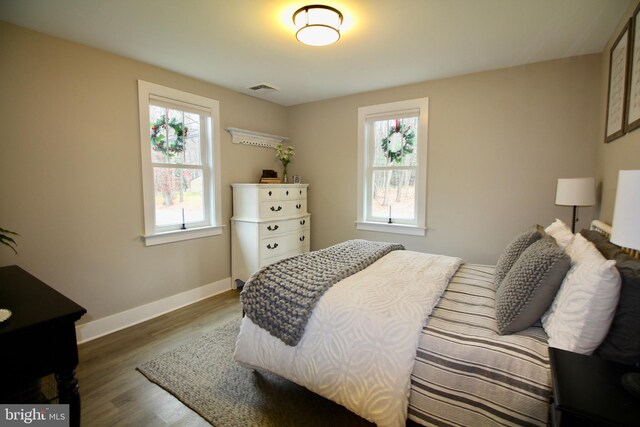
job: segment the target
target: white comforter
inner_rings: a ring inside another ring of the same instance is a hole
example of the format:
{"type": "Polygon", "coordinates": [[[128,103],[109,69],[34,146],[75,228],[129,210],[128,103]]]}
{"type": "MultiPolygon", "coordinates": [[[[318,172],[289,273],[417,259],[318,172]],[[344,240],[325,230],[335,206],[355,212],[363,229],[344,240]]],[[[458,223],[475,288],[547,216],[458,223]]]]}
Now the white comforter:
{"type": "Polygon", "coordinates": [[[404,426],[406,421],[410,376],[422,326],[461,262],[458,258],[407,251],[393,251],[362,271],[339,282],[329,289],[319,301],[309,320],[303,337],[296,347],[290,347],[253,323],[246,316],[243,320],[234,355],[235,359],[244,366],[271,371],[337,403],[380,426],[404,426]]]}

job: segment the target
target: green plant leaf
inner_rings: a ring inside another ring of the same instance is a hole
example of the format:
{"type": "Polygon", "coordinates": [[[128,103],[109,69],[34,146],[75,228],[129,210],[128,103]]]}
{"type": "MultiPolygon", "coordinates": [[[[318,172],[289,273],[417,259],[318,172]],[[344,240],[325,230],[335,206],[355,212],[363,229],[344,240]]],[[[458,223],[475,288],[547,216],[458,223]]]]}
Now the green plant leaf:
{"type": "Polygon", "coordinates": [[[15,247],[17,244],[14,239],[11,238],[4,235],[0,234],[0,243],[1,243],[7,246],[13,250],[16,255],[17,251],[15,247]]]}
{"type": "Polygon", "coordinates": [[[17,255],[17,251],[15,247],[17,245],[16,241],[12,238],[7,235],[12,235],[19,236],[19,234],[15,232],[6,229],[0,228],[0,243],[7,246],[13,250],[16,255],[17,255]]]}

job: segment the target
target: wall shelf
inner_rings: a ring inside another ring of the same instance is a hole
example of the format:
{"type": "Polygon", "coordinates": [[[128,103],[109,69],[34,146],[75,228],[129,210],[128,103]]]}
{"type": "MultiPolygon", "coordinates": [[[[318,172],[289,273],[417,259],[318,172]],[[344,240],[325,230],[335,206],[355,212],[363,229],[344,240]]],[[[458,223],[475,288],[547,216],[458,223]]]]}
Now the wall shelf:
{"type": "Polygon", "coordinates": [[[232,127],[228,127],[224,129],[231,134],[233,143],[260,147],[273,148],[278,144],[288,140],[290,138],[286,137],[256,132],[232,127]]]}

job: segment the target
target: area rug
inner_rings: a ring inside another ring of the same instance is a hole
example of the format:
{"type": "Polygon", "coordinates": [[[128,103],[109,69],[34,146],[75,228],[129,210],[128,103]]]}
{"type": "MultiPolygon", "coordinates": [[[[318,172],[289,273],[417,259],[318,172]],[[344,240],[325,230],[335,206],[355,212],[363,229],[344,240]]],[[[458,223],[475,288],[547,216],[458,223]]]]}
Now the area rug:
{"type": "Polygon", "coordinates": [[[239,318],[195,340],[140,365],[137,369],[149,379],[173,395],[213,425],[217,427],[278,426],[371,426],[371,424],[342,407],[276,375],[256,372],[238,365],[233,361],[233,352],[240,325],[239,318]]]}

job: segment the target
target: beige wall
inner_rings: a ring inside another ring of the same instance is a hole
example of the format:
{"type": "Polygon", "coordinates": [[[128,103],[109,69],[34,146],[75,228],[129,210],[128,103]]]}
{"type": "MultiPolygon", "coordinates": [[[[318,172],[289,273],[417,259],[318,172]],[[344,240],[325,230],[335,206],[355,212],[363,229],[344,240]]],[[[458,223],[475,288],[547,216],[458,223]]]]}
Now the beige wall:
{"type": "Polygon", "coordinates": [[[599,135],[597,158],[597,169],[596,178],[599,185],[599,198],[601,202],[596,211],[597,216],[610,225],[612,221],[619,170],[640,169],[640,130],[636,130],[606,144],[604,144],[606,105],[608,90],[609,54],[611,46],[631,16],[638,3],[634,2],[619,24],[617,29],[611,37],[602,55],[601,62],[602,75],[601,84],[601,90],[603,101],[601,105],[599,135]]]}
{"type": "MultiPolygon", "coordinates": [[[[594,176],[597,145],[600,141],[601,103],[601,55],[590,55],[433,81],[289,107],[289,135],[298,152],[290,167],[292,172],[301,174],[304,182],[309,182],[309,208],[312,215],[312,248],[321,248],[349,238],[362,238],[403,242],[409,249],[461,256],[468,262],[494,263],[502,250],[514,234],[535,223],[549,224],[556,216],[570,223],[571,208],[554,206],[557,178],[594,176]],[[355,231],[356,215],[357,107],[428,96],[430,100],[429,120],[427,224],[429,228],[426,237],[409,237],[391,234],[355,231]]],[[[584,208],[579,226],[587,226],[591,217],[591,208],[584,208]]]]}
{"type": "MultiPolygon", "coordinates": [[[[3,122],[0,137],[0,226],[19,232],[19,256],[14,256],[10,250],[0,248],[0,265],[19,265],[88,309],[81,322],[96,319],[230,277],[230,237],[228,228],[219,236],[145,248],[140,236],[143,232],[143,216],[137,100],[137,78],[219,100],[222,127],[238,127],[275,134],[287,134],[287,110],[283,107],[151,66],[0,22],[0,116],[3,122]]],[[[221,136],[223,218],[226,225],[231,215],[231,182],[256,180],[264,167],[278,167],[271,150],[232,144],[230,135],[223,130],[221,136]]]]}

